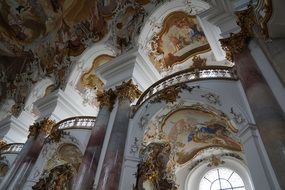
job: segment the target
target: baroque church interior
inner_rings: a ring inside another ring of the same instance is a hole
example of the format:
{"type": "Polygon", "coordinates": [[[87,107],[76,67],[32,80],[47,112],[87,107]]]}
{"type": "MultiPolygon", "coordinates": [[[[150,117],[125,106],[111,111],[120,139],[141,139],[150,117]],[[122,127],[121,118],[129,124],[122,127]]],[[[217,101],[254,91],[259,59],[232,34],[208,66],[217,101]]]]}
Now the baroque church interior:
{"type": "Polygon", "coordinates": [[[188,190],[285,190],[285,63],[285,17],[283,0],[76,0],[1,0],[0,7],[0,190],[188,190]]]}

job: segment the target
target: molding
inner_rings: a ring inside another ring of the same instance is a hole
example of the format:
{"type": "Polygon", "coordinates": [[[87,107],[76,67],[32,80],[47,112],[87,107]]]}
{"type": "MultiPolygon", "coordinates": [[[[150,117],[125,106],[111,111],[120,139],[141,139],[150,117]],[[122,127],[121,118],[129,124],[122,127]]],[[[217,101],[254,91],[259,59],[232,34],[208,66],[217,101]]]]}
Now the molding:
{"type": "MultiPolygon", "coordinates": [[[[45,117],[50,117],[50,119],[54,119],[55,121],[59,121],[68,117],[74,116],[85,115],[87,114],[82,110],[80,105],[76,103],[76,100],[73,100],[73,98],[61,90],[57,90],[46,97],[44,97],[36,101],[34,104],[36,107],[41,113],[40,117],[36,120],[39,121],[45,117]]],[[[95,115],[97,113],[91,113],[95,115]]]]}
{"type": "Polygon", "coordinates": [[[26,141],[28,133],[29,126],[25,123],[24,123],[15,117],[14,116],[10,116],[8,117],[7,117],[0,122],[0,128],[2,139],[3,139],[9,143],[19,143],[19,142],[23,143],[26,141]]]}
{"type": "Polygon", "coordinates": [[[97,69],[96,73],[99,78],[105,83],[105,89],[112,88],[119,85],[124,81],[127,81],[131,79],[138,85],[139,89],[143,91],[160,78],[160,76],[150,63],[146,62],[140,54],[137,48],[132,50],[131,50],[123,55],[116,58],[104,64],[97,69]]]}

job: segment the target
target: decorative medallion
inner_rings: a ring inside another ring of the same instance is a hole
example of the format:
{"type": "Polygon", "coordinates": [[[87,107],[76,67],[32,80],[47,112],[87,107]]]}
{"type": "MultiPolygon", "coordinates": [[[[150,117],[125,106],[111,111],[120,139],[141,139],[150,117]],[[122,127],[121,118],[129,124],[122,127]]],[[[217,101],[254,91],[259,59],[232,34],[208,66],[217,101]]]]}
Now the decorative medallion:
{"type": "Polygon", "coordinates": [[[190,57],[210,50],[210,47],[207,40],[205,35],[197,20],[196,16],[191,16],[184,12],[178,11],[179,12],[174,12],[167,16],[164,20],[162,29],[159,33],[155,33],[153,37],[150,42],[151,50],[149,57],[156,67],[156,68],[160,70],[166,67],[170,67],[176,64],[182,63],[190,57]]]}
{"type": "Polygon", "coordinates": [[[217,155],[213,155],[209,158],[209,162],[211,162],[206,166],[209,167],[216,167],[220,165],[226,163],[222,160],[220,159],[222,158],[215,156],[217,155]]]}
{"type": "Polygon", "coordinates": [[[195,55],[192,59],[193,63],[191,67],[192,68],[199,68],[207,66],[206,65],[207,59],[206,58],[202,58],[198,55],[195,55]]]}
{"type": "Polygon", "coordinates": [[[139,148],[139,141],[137,137],[134,137],[134,140],[132,146],[131,144],[131,148],[129,152],[129,153],[135,155],[137,152],[138,154],[139,148]]]}
{"type": "Polygon", "coordinates": [[[222,105],[220,99],[221,98],[217,95],[209,92],[209,93],[202,95],[201,96],[201,97],[206,99],[210,104],[213,104],[221,106],[222,105]]]}
{"type": "Polygon", "coordinates": [[[236,122],[234,123],[241,124],[245,122],[245,120],[242,115],[241,113],[236,113],[233,108],[232,106],[230,113],[233,115],[233,120],[236,122]]]}
{"type": "Polygon", "coordinates": [[[180,98],[179,93],[183,91],[184,89],[186,90],[190,93],[191,93],[193,89],[198,88],[200,87],[198,85],[189,87],[189,86],[184,83],[181,83],[179,84],[167,87],[157,93],[157,95],[155,95],[153,99],[149,101],[151,104],[155,103],[159,103],[164,101],[164,102],[169,103],[173,103],[178,99],[176,98],[180,98]]]}

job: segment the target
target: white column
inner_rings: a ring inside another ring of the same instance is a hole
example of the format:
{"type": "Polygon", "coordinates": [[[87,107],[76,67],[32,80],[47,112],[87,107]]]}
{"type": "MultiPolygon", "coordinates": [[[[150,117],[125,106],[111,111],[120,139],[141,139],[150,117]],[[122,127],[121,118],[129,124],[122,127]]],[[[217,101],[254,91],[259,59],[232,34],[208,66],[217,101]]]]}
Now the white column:
{"type": "Polygon", "coordinates": [[[252,124],[249,124],[239,131],[239,136],[244,149],[244,152],[247,163],[248,168],[249,168],[254,186],[256,190],[282,190],[279,186],[272,168],[265,152],[260,140],[256,126],[252,124]]]}

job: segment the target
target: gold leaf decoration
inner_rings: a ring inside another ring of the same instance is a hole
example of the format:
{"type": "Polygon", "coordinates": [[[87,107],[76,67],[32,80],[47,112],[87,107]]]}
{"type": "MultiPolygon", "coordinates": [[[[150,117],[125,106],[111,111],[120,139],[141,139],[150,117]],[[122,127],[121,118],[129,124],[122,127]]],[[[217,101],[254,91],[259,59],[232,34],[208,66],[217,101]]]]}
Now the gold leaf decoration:
{"type": "Polygon", "coordinates": [[[125,82],[124,82],[119,86],[116,87],[116,93],[119,99],[119,100],[128,99],[132,102],[133,101],[141,95],[142,93],[138,88],[138,86],[133,84],[131,78],[129,81],[125,82]]]}
{"type": "Polygon", "coordinates": [[[114,104],[116,99],[116,95],[114,91],[112,89],[108,89],[110,90],[102,92],[98,91],[97,94],[97,100],[100,104],[100,107],[106,106],[109,107],[110,110],[112,110],[114,104]]]}

